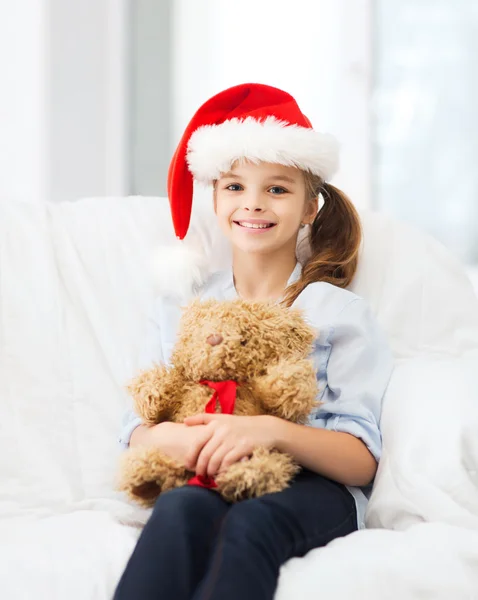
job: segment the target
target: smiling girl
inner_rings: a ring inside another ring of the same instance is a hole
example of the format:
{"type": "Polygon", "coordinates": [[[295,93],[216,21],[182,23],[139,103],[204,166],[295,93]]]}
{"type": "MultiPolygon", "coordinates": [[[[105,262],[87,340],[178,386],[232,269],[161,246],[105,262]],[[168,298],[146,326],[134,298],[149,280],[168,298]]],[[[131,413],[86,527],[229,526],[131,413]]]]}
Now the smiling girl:
{"type": "MultiPolygon", "coordinates": [[[[224,300],[240,297],[252,301],[274,301],[300,308],[318,332],[312,356],[317,372],[317,396],[321,403],[306,425],[296,425],[271,416],[242,417],[218,414],[199,414],[182,424],[165,422],[148,428],[130,411],[121,436],[122,446],[154,445],[200,475],[213,476],[238,460],[246,460],[256,446],[275,448],[292,455],[304,468],[285,491],[229,505],[213,490],[190,485],[160,495],[118,586],[115,599],[229,599],[269,600],[274,596],[280,567],[284,562],[363,527],[364,511],[381,452],[380,416],[382,399],[392,370],[392,358],[386,341],[365,301],[346,289],[355,273],[361,236],[358,215],[347,197],[327,181],[337,169],[337,145],[332,137],[315,131],[290,94],[265,85],[250,84],[233,87],[210,99],[199,109],[186,130],[171,163],[167,184],[176,234],[183,239],[188,230],[192,199],[192,178],[214,185],[213,201],[218,223],[233,250],[232,270],[214,273],[199,292],[200,297],[224,300]],[[309,227],[310,256],[303,265],[298,262],[296,252],[299,230],[309,227]],[[325,204],[319,209],[320,194],[325,204]]],[[[143,363],[168,362],[178,326],[180,307],[166,297],[157,300],[143,363]]]]}

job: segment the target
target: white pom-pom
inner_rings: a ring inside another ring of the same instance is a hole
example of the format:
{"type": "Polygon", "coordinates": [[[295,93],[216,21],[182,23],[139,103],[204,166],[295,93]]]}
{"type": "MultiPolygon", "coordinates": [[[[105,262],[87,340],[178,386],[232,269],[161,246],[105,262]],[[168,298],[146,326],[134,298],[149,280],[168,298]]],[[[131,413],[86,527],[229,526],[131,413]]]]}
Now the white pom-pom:
{"type": "Polygon", "coordinates": [[[150,265],[155,294],[173,298],[180,302],[184,302],[191,298],[195,290],[205,282],[213,271],[223,267],[223,261],[218,261],[217,257],[227,257],[227,253],[220,250],[224,244],[213,209],[212,190],[195,184],[194,189],[194,200],[190,227],[186,238],[182,241],[176,240],[168,210],[164,220],[158,227],[158,237],[164,241],[153,248],[150,265]]]}
{"type": "Polygon", "coordinates": [[[155,291],[159,295],[166,295],[174,298],[181,302],[189,300],[193,295],[195,289],[203,284],[209,274],[207,254],[203,250],[193,247],[187,243],[178,241],[175,245],[161,246],[156,250],[152,265],[155,291]]]}
{"type": "Polygon", "coordinates": [[[193,208],[190,228],[184,241],[172,240],[169,236],[174,233],[168,229],[168,234],[162,237],[171,240],[158,246],[153,253],[152,267],[155,292],[159,295],[166,295],[175,299],[180,302],[186,301],[192,297],[194,293],[209,277],[215,271],[230,268],[232,261],[229,243],[220,230],[213,208],[212,189],[195,184],[193,208]]]}

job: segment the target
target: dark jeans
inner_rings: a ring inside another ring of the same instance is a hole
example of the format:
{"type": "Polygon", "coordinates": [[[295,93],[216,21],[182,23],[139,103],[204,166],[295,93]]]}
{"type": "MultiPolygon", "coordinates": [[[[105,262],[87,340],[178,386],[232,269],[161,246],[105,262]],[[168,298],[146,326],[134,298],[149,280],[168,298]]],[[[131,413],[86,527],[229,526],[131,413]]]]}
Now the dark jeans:
{"type": "Polygon", "coordinates": [[[164,493],[158,499],[152,514],[143,531],[116,590],[114,600],[271,600],[275,592],[280,566],[290,558],[303,556],[311,549],[325,545],[333,539],[350,533],[357,529],[357,518],[354,498],[344,486],[304,469],[296,478],[290,487],[282,492],[240,502],[232,505],[225,502],[216,492],[199,487],[187,486],[164,493]]]}

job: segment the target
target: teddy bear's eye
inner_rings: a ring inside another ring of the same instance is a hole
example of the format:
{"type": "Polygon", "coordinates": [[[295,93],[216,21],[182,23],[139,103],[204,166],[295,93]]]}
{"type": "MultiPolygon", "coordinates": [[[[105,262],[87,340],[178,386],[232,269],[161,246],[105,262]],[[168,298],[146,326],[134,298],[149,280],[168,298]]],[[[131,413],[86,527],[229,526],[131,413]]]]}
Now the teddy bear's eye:
{"type": "Polygon", "coordinates": [[[243,341],[242,339],[240,343],[241,345],[242,346],[246,346],[247,344],[247,340],[243,339],[243,341]]]}

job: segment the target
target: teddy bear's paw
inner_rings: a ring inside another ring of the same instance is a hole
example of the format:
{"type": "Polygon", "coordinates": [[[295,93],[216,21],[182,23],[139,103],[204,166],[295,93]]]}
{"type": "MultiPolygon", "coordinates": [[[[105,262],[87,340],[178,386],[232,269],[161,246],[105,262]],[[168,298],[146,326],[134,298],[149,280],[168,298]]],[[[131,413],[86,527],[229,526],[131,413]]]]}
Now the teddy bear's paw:
{"type": "Polygon", "coordinates": [[[276,451],[263,448],[257,448],[249,459],[233,464],[225,472],[218,475],[215,479],[218,491],[224,499],[230,502],[236,502],[241,500],[260,496],[281,491],[286,488],[293,477],[299,471],[299,467],[290,456],[276,451]]]}
{"type": "Polygon", "coordinates": [[[288,421],[305,424],[310,414],[318,405],[316,399],[318,390],[317,386],[316,375],[313,364],[310,360],[302,360],[294,364],[289,364],[285,361],[270,370],[263,383],[262,403],[265,411],[288,421]]]}
{"type": "Polygon", "coordinates": [[[189,478],[187,470],[166,455],[153,448],[135,448],[125,452],[121,461],[120,478],[118,488],[122,491],[126,492],[129,497],[139,504],[145,507],[152,507],[160,493],[186,484],[189,478]]]}
{"type": "Polygon", "coordinates": [[[167,369],[164,365],[155,365],[147,370],[140,371],[138,375],[128,384],[127,390],[133,399],[135,411],[142,419],[144,423],[152,425],[167,420],[171,420],[171,417],[178,408],[177,401],[177,394],[172,393],[172,390],[177,390],[181,387],[175,383],[173,373],[167,369]]]}

